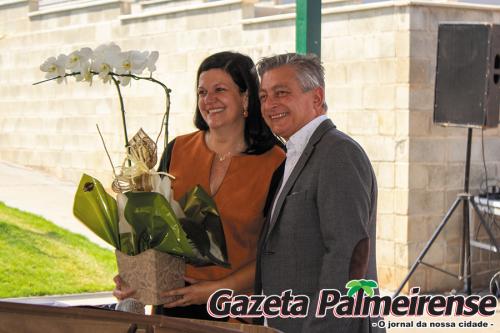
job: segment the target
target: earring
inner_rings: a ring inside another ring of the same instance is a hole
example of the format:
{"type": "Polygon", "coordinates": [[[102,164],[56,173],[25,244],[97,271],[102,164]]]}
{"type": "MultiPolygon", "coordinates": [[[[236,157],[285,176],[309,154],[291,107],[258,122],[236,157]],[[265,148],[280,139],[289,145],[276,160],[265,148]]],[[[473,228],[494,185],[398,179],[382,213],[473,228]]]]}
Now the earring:
{"type": "Polygon", "coordinates": [[[245,107],[243,113],[243,117],[246,117],[244,118],[248,117],[248,110],[247,112],[246,108],[245,107]]]}

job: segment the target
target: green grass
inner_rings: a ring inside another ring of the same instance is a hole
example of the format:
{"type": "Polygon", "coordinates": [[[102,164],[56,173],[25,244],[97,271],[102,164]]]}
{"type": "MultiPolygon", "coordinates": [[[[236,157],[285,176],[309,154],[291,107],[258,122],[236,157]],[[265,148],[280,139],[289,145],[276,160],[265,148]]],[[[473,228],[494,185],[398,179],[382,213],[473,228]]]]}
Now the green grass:
{"type": "Polygon", "coordinates": [[[59,227],[41,217],[9,207],[0,202],[0,298],[45,295],[66,294],[112,290],[114,286],[112,279],[117,272],[115,256],[112,251],[101,248],[80,235],[74,234],[59,227]]]}

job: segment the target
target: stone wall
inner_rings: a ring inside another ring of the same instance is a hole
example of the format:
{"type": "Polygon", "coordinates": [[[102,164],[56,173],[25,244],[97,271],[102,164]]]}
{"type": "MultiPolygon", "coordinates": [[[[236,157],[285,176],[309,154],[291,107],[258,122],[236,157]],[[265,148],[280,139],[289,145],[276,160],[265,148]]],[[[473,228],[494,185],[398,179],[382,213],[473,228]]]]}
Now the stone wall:
{"type": "MultiPolygon", "coordinates": [[[[114,87],[95,81],[91,87],[71,80],[60,86],[53,82],[32,86],[33,82],[44,79],[37,67],[48,57],[86,46],[94,47],[105,42],[114,41],[124,49],[158,50],[160,55],[155,76],[172,88],[171,138],[193,130],[192,120],[195,104],[195,72],[201,60],[211,53],[227,49],[248,53],[255,61],[262,56],[294,50],[295,16],[290,7],[264,8],[256,1],[225,0],[212,2],[194,1],[161,1],[129,2],[112,0],[90,1],[92,5],[67,7],[37,8],[34,1],[0,1],[0,159],[43,169],[59,176],[76,182],[84,171],[106,182],[111,178],[111,170],[95,127],[99,124],[115,164],[121,164],[123,139],[118,101],[114,87]],[[268,16],[260,16],[283,11],[287,13],[268,16]]],[[[379,277],[382,288],[395,290],[463,184],[466,129],[441,127],[432,124],[433,93],[438,23],[444,21],[484,21],[500,23],[500,8],[457,4],[437,4],[432,1],[401,1],[372,4],[349,4],[345,1],[330,1],[323,8],[322,39],[322,58],[325,63],[329,114],[339,128],[356,138],[366,150],[374,166],[379,183],[378,248],[379,277]]],[[[123,89],[130,135],[142,127],[154,138],[158,133],[164,102],[161,88],[145,82],[133,82],[131,87],[123,89]]],[[[430,261],[444,268],[457,269],[461,214],[457,214],[429,254],[430,261]]],[[[451,289],[458,283],[439,272],[419,268],[409,285],[420,285],[426,290],[451,289]]],[[[489,177],[500,177],[500,141],[498,129],[484,131],[485,153],[489,177]]],[[[477,188],[483,176],[480,148],[480,130],[475,130],[471,186],[477,188]]],[[[473,258],[483,269],[488,258],[484,251],[474,251],[473,258]]]]}
{"type": "MultiPolygon", "coordinates": [[[[401,188],[402,194],[408,198],[408,207],[400,212],[407,221],[408,243],[398,248],[402,257],[407,256],[410,261],[414,260],[455,199],[458,193],[463,191],[466,149],[466,128],[441,127],[432,123],[437,45],[437,34],[439,22],[459,21],[464,22],[483,22],[500,23],[500,11],[471,6],[455,6],[451,4],[447,6],[417,5],[411,7],[410,34],[410,50],[411,56],[409,98],[409,140],[408,165],[402,165],[408,172],[407,188],[401,188]]],[[[459,272],[460,241],[462,232],[462,207],[459,207],[426,258],[428,262],[449,271],[459,272]]],[[[500,179],[500,131],[496,129],[484,130],[484,155],[488,178],[500,179]]],[[[473,248],[472,257],[473,287],[484,286],[492,274],[480,274],[490,265],[498,271],[498,254],[491,257],[494,261],[489,263],[491,253],[473,248]]],[[[471,177],[470,181],[471,187],[475,193],[485,177],[482,155],[481,129],[473,129],[471,177]]],[[[435,270],[421,269],[415,275],[415,283],[420,282],[432,290],[441,290],[453,287],[461,288],[462,283],[435,270]]],[[[473,233],[477,230],[473,227],[473,233]]]]}

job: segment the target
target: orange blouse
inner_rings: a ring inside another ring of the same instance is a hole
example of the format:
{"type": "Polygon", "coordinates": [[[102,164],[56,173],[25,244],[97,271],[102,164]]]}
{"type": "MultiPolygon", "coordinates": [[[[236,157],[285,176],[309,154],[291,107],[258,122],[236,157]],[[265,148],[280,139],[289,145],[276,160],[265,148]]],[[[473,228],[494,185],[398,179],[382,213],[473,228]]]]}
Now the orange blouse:
{"type": "MultiPolygon", "coordinates": [[[[230,269],[217,266],[195,267],[190,265],[186,265],[186,276],[201,280],[217,280],[225,277],[252,261],[256,259],[256,251],[259,234],[264,220],[263,211],[268,190],[273,173],[286,157],[283,150],[276,146],[263,154],[259,155],[245,155],[233,156],[225,176],[218,190],[213,198],[217,206],[221,219],[225,236],[229,263],[232,265],[230,269]]],[[[174,193],[174,197],[177,201],[189,190],[199,184],[210,194],[209,178],[213,159],[215,155],[206,145],[203,131],[198,131],[193,133],[177,137],[173,148],[169,172],[177,178],[171,182],[174,193]]]]}

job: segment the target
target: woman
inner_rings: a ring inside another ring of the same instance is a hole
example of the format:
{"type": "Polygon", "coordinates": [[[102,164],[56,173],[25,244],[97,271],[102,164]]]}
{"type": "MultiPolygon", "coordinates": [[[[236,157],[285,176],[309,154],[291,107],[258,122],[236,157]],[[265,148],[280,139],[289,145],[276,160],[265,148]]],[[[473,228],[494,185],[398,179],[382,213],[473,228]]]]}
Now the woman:
{"type": "MultiPolygon", "coordinates": [[[[178,137],[170,143],[164,153],[159,167],[160,171],[167,171],[176,177],[172,184],[176,201],[198,183],[213,197],[219,211],[225,235],[230,269],[214,266],[202,267],[186,266],[185,278],[187,287],[163,292],[164,296],[182,296],[179,300],[166,304],[161,312],[167,315],[203,319],[211,319],[206,310],[206,302],[211,294],[221,288],[228,288],[240,293],[251,292],[254,280],[256,251],[258,238],[264,220],[263,215],[264,206],[272,175],[285,158],[285,154],[278,141],[265,124],[260,112],[260,102],[258,96],[258,81],[254,68],[254,63],[248,56],[231,52],[221,52],[210,56],[201,63],[197,73],[197,105],[194,122],[199,131],[178,137]]],[[[122,292],[114,290],[118,299],[124,296],[122,292]]]]}

